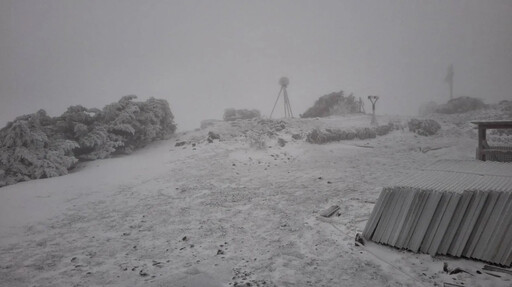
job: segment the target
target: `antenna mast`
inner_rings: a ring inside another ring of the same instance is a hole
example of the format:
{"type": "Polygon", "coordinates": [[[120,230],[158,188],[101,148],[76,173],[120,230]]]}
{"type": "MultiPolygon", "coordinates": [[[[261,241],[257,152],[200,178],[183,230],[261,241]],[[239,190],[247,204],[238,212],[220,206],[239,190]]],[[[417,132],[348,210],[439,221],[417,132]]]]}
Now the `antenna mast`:
{"type": "Polygon", "coordinates": [[[446,75],[445,82],[447,82],[449,84],[450,92],[450,99],[453,99],[453,94],[454,76],[454,68],[452,63],[448,68],[447,77],[446,75]]]}

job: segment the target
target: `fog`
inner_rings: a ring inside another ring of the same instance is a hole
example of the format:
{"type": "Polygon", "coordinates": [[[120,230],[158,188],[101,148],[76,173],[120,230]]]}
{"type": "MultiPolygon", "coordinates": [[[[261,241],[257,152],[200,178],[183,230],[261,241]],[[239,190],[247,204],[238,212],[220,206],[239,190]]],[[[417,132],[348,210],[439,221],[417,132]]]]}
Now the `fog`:
{"type": "MultiPolygon", "coordinates": [[[[480,97],[488,104],[512,98],[512,1],[205,1],[66,1],[40,1],[0,0],[0,126],[22,114],[44,109],[52,116],[60,115],[68,106],[77,104],[100,108],[129,94],[135,94],[142,100],[152,97],[168,99],[180,130],[197,128],[202,119],[221,118],[225,107],[259,109],[263,115],[269,115],[280,88],[278,82],[281,75],[290,78],[288,92],[294,115],[302,114],[319,96],[341,90],[364,99],[369,110],[368,95],[379,95],[377,114],[415,114],[420,103],[434,100],[440,103],[449,99],[449,86],[444,80],[450,63],[454,68],[454,96],[480,97]]],[[[284,113],[282,104],[276,108],[278,118],[284,113]]]]}

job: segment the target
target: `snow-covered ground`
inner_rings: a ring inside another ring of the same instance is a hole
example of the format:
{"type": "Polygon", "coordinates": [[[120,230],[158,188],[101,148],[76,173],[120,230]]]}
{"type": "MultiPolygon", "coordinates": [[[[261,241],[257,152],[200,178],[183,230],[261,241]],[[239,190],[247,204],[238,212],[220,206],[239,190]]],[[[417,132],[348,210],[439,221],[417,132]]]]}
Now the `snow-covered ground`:
{"type": "MultiPolygon", "coordinates": [[[[305,133],[315,127],[343,128],[369,126],[370,117],[363,115],[322,119],[274,121],[263,126],[255,121],[222,122],[206,129],[178,134],[176,138],[155,143],[131,155],[86,163],[67,176],[21,183],[0,189],[0,286],[443,286],[443,282],[467,286],[512,286],[512,276],[501,273],[496,277],[480,271],[484,263],[461,259],[423,255],[402,251],[368,242],[363,248],[354,245],[355,232],[362,231],[382,187],[390,184],[411,170],[430,164],[439,159],[474,159],[476,144],[476,133],[470,125],[444,118],[439,120],[443,127],[437,136],[428,137],[418,136],[405,130],[397,130],[376,139],[344,141],[322,145],[309,144],[302,139],[293,139],[292,135],[305,133]],[[257,149],[247,139],[255,129],[260,135],[271,130],[276,136],[266,138],[265,148],[257,149]],[[340,214],[324,219],[318,214],[332,205],[340,205],[340,214]],[[445,262],[450,270],[458,266],[468,272],[450,275],[442,269],[445,262]],[[222,139],[207,143],[208,131],[218,133],[222,139]],[[282,148],[277,141],[279,137],[287,141],[282,148]]],[[[381,123],[405,117],[379,117],[381,123]]]]}

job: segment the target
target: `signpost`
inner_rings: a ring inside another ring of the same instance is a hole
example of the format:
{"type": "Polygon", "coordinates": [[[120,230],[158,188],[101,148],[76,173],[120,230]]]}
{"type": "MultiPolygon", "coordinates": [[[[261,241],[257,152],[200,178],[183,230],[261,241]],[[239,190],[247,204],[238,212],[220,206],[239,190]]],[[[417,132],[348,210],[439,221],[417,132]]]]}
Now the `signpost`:
{"type": "Polygon", "coordinates": [[[376,125],[378,124],[376,119],[375,112],[375,105],[379,98],[379,96],[377,96],[369,95],[368,98],[372,104],[372,118],[371,123],[372,125],[376,125]]]}

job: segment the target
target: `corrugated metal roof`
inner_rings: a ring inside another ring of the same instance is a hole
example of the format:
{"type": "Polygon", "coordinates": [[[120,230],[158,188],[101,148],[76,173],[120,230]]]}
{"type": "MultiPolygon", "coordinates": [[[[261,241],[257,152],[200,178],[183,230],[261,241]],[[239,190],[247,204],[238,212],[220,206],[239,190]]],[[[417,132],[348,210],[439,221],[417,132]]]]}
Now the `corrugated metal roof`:
{"type": "Polygon", "coordinates": [[[508,266],[512,265],[512,164],[495,162],[441,160],[403,178],[392,186],[384,188],[379,197],[363,232],[364,237],[373,241],[417,252],[428,253],[432,255],[443,254],[472,258],[508,266]]]}
{"type": "Polygon", "coordinates": [[[508,163],[480,161],[474,160],[441,160],[416,172],[412,173],[397,181],[393,186],[400,187],[404,186],[425,189],[430,189],[438,191],[448,191],[460,193],[466,190],[479,190],[483,191],[487,190],[512,192],[512,164],[508,163]]]}
{"type": "Polygon", "coordinates": [[[419,169],[422,170],[441,171],[462,173],[484,175],[503,176],[508,177],[512,177],[512,164],[508,163],[500,162],[485,161],[475,160],[440,160],[429,166],[419,169]]]}

